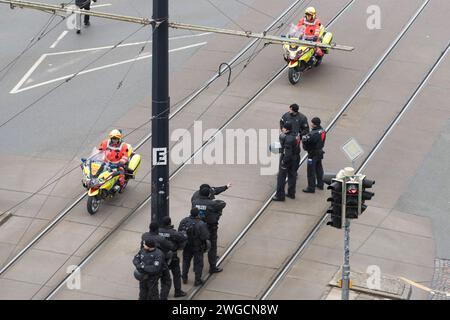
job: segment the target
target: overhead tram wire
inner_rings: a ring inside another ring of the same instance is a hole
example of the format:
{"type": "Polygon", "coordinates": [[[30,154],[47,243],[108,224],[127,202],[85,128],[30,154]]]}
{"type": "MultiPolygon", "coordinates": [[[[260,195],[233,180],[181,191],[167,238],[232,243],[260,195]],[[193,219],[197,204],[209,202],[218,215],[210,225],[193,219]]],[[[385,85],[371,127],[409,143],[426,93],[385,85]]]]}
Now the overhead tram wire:
{"type": "Polygon", "coordinates": [[[41,29],[30,41],[24,49],[14,58],[0,69],[0,74],[3,73],[0,79],[0,83],[1,82],[24,54],[26,53],[32,48],[49,33],[56,27],[62,23],[66,19],[64,17],[54,26],[49,30],[47,30],[57,15],[53,14],[41,29]]]}
{"type": "MultiPolygon", "coordinates": [[[[280,25],[276,26],[274,26],[267,31],[267,32],[271,32],[275,30],[278,30],[284,27],[287,24],[284,22],[283,21],[280,25]]],[[[299,10],[301,9],[302,10],[311,4],[312,0],[308,0],[306,4],[304,3],[301,4],[299,10]]],[[[290,21],[295,14],[298,14],[297,11],[294,11],[284,20],[289,21],[290,21]]],[[[303,2],[305,2],[304,0],[303,2]]]]}
{"type": "Polygon", "coordinates": [[[236,2],[252,10],[265,16],[270,18],[274,19],[276,18],[258,9],[256,9],[256,8],[245,3],[240,0],[233,0],[236,2]]]}
{"type": "Polygon", "coordinates": [[[239,24],[222,10],[216,5],[211,1],[213,0],[205,0],[209,3],[219,12],[231,22],[238,27],[244,32],[248,30],[246,30],[239,24]]]}
{"type": "Polygon", "coordinates": [[[0,124],[0,128],[4,127],[7,124],[28,110],[32,107],[37,103],[52,93],[57,89],[66,83],[70,82],[72,80],[77,77],[80,73],[99,60],[115,49],[126,40],[128,39],[147,26],[148,25],[142,25],[136,30],[117,43],[115,45],[100,56],[89,63],[70,77],[64,80],[54,87],[46,92],[23,109],[15,114],[7,120],[0,124]]]}

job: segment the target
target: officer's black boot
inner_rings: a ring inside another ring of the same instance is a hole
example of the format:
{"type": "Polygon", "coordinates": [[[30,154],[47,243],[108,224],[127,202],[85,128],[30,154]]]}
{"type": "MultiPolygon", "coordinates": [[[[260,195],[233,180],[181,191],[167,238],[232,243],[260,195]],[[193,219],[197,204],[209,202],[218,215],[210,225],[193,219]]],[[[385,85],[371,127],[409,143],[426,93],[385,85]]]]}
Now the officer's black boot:
{"type": "Polygon", "coordinates": [[[285,197],[281,197],[281,196],[276,195],[271,199],[274,201],[285,201],[285,197]]]}
{"type": "Polygon", "coordinates": [[[187,295],[186,292],[185,292],[181,290],[177,290],[176,292],[175,290],[174,296],[175,298],[182,297],[186,296],[187,295]]]}
{"type": "Polygon", "coordinates": [[[199,286],[204,284],[204,281],[200,279],[196,279],[194,283],[194,286],[199,286]]]}
{"type": "Polygon", "coordinates": [[[211,274],[218,273],[223,271],[223,268],[217,267],[212,267],[214,268],[210,268],[209,273],[211,274]]]}

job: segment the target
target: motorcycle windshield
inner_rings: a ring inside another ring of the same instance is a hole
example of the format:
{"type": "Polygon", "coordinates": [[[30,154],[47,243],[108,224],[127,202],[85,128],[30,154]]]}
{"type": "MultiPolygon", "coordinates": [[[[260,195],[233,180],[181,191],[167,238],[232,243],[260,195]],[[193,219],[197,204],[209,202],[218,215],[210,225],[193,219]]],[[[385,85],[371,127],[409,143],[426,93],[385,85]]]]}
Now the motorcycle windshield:
{"type": "Polygon", "coordinates": [[[288,34],[289,39],[290,38],[295,38],[302,39],[305,30],[305,26],[303,26],[298,29],[297,30],[297,26],[293,24],[292,23],[289,31],[288,34]]]}
{"type": "Polygon", "coordinates": [[[96,148],[94,148],[91,153],[90,157],[88,158],[90,161],[97,162],[105,162],[106,158],[106,151],[101,151],[96,148]]]}

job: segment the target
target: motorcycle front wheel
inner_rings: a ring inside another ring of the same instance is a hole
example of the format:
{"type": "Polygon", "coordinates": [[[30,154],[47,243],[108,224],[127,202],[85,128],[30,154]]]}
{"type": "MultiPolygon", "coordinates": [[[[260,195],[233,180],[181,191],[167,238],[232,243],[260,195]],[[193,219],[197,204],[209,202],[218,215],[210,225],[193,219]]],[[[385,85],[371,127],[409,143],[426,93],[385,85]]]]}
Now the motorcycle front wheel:
{"type": "Polygon", "coordinates": [[[298,68],[289,68],[289,70],[288,74],[289,80],[292,85],[294,85],[298,83],[300,79],[301,72],[296,69],[298,68]]]}
{"type": "Polygon", "coordinates": [[[89,214],[93,215],[94,214],[98,211],[99,208],[101,203],[101,199],[99,197],[95,196],[90,196],[92,197],[88,197],[87,204],[87,209],[89,213],[89,214]]]}

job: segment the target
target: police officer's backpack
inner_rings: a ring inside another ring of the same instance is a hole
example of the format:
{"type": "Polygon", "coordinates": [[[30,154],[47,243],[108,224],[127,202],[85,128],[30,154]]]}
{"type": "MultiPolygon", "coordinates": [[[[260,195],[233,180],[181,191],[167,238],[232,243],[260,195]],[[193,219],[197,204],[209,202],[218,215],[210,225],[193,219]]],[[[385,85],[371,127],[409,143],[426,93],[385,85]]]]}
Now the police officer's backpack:
{"type": "Polygon", "coordinates": [[[195,221],[189,221],[184,224],[180,230],[181,231],[185,233],[188,239],[188,242],[192,242],[191,243],[196,239],[198,238],[198,229],[197,222],[195,221]]]}

